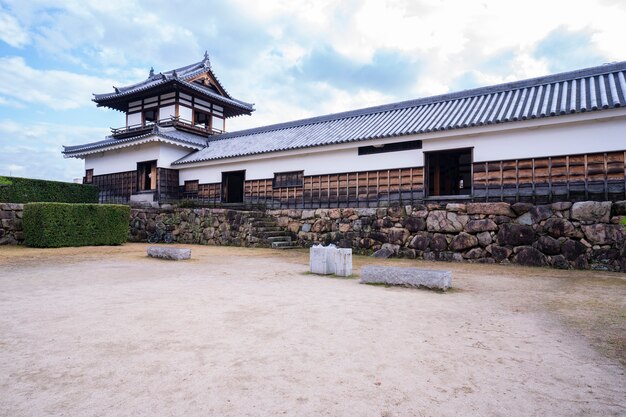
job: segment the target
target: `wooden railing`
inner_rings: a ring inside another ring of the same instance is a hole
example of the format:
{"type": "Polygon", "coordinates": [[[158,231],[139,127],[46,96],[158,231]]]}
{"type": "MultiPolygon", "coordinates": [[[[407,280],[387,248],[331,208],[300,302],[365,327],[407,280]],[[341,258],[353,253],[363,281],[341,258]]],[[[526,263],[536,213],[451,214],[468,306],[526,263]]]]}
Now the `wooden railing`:
{"type": "Polygon", "coordinates": [[[195,133],[210,135],[225,133],[225,131],[198,124],[194,125],[193,122],[179,117],[172,116],[155,122],[148,122],[130,125],[118,128],[111,128],[112,136],[118,138],[131,136],[142,132],[146,132],[152,129],[154,125],[158,125],[160,127],[175,127],[195,133]]]}

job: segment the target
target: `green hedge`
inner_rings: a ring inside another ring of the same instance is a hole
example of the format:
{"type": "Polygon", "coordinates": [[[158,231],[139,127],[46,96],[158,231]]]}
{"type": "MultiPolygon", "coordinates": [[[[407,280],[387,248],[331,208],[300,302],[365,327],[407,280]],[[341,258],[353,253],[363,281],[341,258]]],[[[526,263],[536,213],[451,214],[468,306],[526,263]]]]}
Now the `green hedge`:
{"type": "Polygon", "coordinates": [[[127,241],[129,224],[130,207],[122,205],[93,204],[41,203],[30,203],[24,205],[23,224],[26,245],[36,247],[54,247],[100,245],[120,245],[127,241]]]}
{"type": "Polygon", "coordinates": [[[44,202],[85,203],[98,203],[98,188],[92,185],[87,185],[54,181],[32,179],[15,177],[0,177],[0,202],[17,203],[44,202]]]}

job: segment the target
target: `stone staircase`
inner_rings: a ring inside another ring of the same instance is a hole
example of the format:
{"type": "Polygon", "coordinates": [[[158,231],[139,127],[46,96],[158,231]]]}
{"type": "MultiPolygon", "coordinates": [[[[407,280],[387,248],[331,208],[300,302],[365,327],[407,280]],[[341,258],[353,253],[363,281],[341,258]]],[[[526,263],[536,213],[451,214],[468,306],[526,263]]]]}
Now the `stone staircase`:
{"type": "Polygon", "coordinates": [[[255,243],[264,246],[269,246],[275,249],[291,249],[300,247],[293,241],[291,233],[284,228],[279,226],[278,225],[275,218],[266,216],[263,216],[263,213],[259,212],[259,216],[252,217],[248,220],[251,226],[250,230],[251,240],[255,243]]]}

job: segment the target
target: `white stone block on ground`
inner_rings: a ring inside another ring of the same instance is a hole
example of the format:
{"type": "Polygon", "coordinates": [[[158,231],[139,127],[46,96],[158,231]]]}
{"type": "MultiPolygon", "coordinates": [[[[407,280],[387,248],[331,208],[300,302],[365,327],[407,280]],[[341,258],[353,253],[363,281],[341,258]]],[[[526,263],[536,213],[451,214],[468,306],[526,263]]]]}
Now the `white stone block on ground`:
{"type": "Polygon", "coordinates": [[[173,260],[185,260],[191,258],[191,249],[179,248],[168,247],[162,246],[149,246],[147,249],[147,253],[149,257],[164,259],[173,260]]]}
{"type": "Polygon", "coordinates": [[[404,286],[417,288],[421,287],[445,291],[452,286],[452,276],[450,271],[432,270],[416,268],[388,267],[384,266],[365,266],[361,268],[361,276],[360,283],[367,284],[380,284],[404,286]]]}
{"type": "Polygon", "coordinates": [[[352,248],[336,248],[334,254],[334,263],[335,275],[345,277],[352,275],[352,248]]]}
{"type": "Polygon", "coordinates": [[[310,248],[310,272],[315,274],[326,275],[335,274],[334,253],[336,247],[332,245],[325,247],[321,245],[315,245],[310,248]]]}

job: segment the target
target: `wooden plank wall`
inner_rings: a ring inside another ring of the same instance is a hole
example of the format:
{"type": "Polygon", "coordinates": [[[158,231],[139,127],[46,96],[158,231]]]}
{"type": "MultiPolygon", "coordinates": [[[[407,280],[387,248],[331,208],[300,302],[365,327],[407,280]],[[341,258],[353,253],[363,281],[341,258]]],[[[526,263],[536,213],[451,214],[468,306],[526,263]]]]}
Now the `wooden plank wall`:
{"type": "Polygon", "coordinates": [[[423,199],[423,169],[419,167],[387,170],[356,172],[309,176],[303,177],[303,187],[272,188],[272,179],[251,180],[245,181],[244,194],[246,202],[254,204],[263,204],[269,207],[292,208],[349,207],[375,207],[393,202],[411,202],[423,199]]]}
{"type": "Polygon", "coordinates": [[[98,187],[100,191],[99,198],[100,203],[127,203],[129,200],[131,195],[137,191],[137,171],[128,171],[126,172],[94,176],[93,178],[92,184],[98,187]]]}
{"type": "Polygon", "coordinates": [[[179,179],[178,170],[162,168],[157,168],[157,192],[158,190],[157,199],[160,201],[169,201],[178,200],[179,196],[179,179]]]}
{"type": "Polygon", "coordinates": [[[626,152],[601,153],[524,159],[504,161],[492,161],[473,164],[473,196],[475,201],[495,201],[545,203],[556,201],[610,200],[614,201],[626,199],[625,179],[626,175],[626,152]]]}

